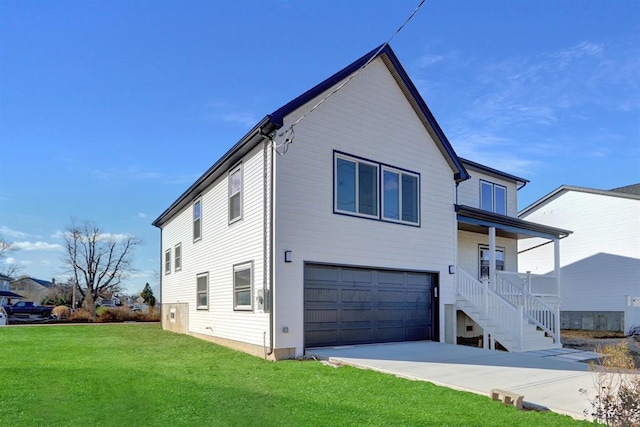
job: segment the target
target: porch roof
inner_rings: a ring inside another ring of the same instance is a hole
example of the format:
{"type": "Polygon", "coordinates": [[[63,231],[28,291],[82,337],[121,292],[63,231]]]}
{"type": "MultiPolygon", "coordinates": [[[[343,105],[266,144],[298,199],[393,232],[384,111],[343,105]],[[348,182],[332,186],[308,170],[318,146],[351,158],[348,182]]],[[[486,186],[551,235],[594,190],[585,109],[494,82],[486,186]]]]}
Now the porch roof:
{"type": "Polygon", "coordinates": [[[458,225],[457,229],[485,234],[489,227],[496,227],[496,235],[503,237],[519,239],[537,237],[550,239],[563,238],[572,233],[571,231],[528,221],[517,218],[493,213],[463,205],[455,205],[455,210],[457,214],[458,225]]]}

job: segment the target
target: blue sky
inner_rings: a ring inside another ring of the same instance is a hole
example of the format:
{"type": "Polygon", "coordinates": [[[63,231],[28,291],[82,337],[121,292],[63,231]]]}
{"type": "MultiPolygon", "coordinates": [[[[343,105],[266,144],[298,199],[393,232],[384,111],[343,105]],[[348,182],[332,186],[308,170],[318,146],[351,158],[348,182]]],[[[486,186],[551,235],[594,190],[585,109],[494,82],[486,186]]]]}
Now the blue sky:
{"type": "MultiPolygon", "coordinates": [[[[197,1],[70,0],[66,1],[2,0],[0,8],[0,235],[20,248],[5,262],[19,263],[22,273],[41,279],[65,279],[61,233],[73,217],[95,221],[106,233],[135,235],[146,242],[136,252],[136,272],[126,285],[131,292],[140,291],[147,282],[157,287],[160,265],[159,232],[150,223],[263,116],[268,114],[388,39],[418,4],[419,0],[197,1]]],[[[415,17],[390,44],[460,156],[531,180],[519,194],[520,209],[563,184],[608,189],[640,182],[640,1],[600,1],[427,0],[415,17]]]]}

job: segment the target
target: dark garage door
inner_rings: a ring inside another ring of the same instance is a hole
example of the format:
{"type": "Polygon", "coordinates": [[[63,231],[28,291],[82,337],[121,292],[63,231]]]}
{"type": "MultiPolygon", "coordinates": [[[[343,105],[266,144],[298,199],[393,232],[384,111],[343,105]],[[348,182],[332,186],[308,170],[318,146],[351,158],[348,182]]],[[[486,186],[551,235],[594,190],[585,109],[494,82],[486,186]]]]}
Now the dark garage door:
{"type": "Polygon", "coordinates": [[[437,273],[431,273],[370,269],[307,264],[304,271],[305,319],[305,347],[312,347],[387,342],[426,340],[436,340],[435,311],[437,306],[433,288],[437,286],[437,273]]]}

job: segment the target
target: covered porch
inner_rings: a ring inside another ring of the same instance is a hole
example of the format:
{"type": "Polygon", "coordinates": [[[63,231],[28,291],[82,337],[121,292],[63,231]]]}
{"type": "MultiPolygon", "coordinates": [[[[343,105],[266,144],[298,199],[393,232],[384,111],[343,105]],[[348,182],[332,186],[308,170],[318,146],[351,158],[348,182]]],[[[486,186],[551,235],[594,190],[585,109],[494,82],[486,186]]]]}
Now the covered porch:
{"type": "Polygon", "coordinates": [[[560,240],[569,235],[570,231],[542,225],[462,205],[456,205],[459,243],[458,247],[457,290],[459,309],[483,328],[483,346],[487,348],[495,346],[495,340],[509,342],[513,351],[522,351],[547,345],[549,336],[553,341],[553,347],[560,346],[560,288],[561,284],[560,269],[560,240]],[[517,266],[517,243],[519,239],[541,238],[554,247],[554,274],[534,275],[529,272],[519,272],[517,266]],[[478,272],[474,274],[474,261],[478,272]]]}

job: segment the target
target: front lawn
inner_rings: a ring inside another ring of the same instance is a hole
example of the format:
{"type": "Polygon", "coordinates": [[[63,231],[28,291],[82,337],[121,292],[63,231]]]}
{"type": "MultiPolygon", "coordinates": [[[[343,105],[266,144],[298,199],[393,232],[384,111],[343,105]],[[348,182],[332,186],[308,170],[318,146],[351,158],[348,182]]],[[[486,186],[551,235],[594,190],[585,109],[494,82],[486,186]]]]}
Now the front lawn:
{"type": "Polygon", "coordinates": [[[0,418],[2,425],[91,426],[136,426],[203,425],[264,426],[482,425],[509,426],[572,425],[578,423],[570,418],[551,413],[520,411],[475,394],[459,392],[424,382],[412,381],[349,367],[332,368],[315,361],[292,361],[270,362],[187,336],[165,332],[156,324],[111,324],[0,328],[1,369],[0,418]]]}

